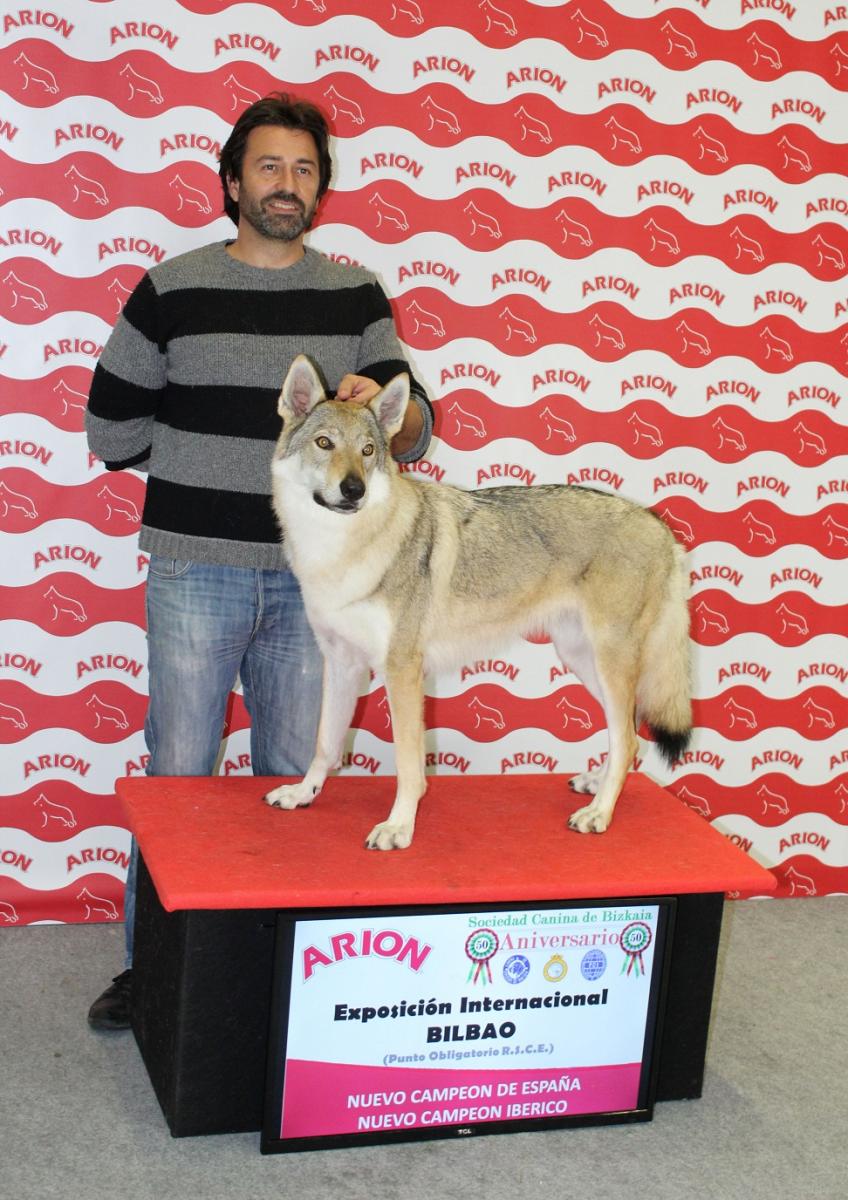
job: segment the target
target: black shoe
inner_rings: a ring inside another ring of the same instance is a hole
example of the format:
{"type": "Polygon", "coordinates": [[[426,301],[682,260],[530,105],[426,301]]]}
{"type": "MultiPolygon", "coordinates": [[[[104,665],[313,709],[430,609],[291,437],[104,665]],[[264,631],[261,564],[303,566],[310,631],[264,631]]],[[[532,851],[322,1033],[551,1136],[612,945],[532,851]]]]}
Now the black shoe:
{"type": "Polygon", "coordinates": [[[91,1027],[101,1030],[121,1030],[130,1028],[130,998],[132,970],[128,969],[113,979],[112,985],[105,990],[92,1005],[88,1014],[88,1021],[91,1027]]]}

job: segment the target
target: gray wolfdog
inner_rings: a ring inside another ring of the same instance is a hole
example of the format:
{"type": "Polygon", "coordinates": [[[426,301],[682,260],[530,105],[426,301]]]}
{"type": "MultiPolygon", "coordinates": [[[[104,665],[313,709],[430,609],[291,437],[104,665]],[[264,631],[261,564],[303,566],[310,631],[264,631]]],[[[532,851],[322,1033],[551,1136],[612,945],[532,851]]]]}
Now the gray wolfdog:
{"type": "Polygon", "coordinates": [[[409,396],[409,378],[398,375],[366,406],[328,400],[312,362],[299,355],[285,379],[278,406],[283,423],[272,466],[273,499],[290,564],[300,584],[306,610],[324,657],[323,702],[314,757],[302,782],[276,787],[264,800],[286,810],[310,804],[340,760],[364,673],[369,668],[384,675],[393,728],[397,775],[396,798],[387,819],[370,831],[365,844],[372,849],[406,848],[411,844],[418,804],[426,788],[422,681],[426,671],[467,661],[523,633],[546,632],[559,655],[604,708],[610,745],[603,769],[571,779],[572,789],[595,797],[568,819],[574,831],[605,832],[637,750],[637,727],[644,720],[669,763],[686,747],[691,727],[688,592],[683,550],[656,515],[620,497],[572,486],[500,487],[469,492],[450,486],[417,481],[400,473],[387,447],[400,428],[409,396]]]}

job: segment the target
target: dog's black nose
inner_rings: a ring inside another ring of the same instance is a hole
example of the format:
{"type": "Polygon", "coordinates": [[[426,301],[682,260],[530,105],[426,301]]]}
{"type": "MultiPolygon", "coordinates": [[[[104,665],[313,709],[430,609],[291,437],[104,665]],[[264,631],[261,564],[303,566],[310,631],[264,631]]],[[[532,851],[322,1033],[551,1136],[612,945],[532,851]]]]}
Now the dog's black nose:
{"type": "Polygon", "coordinates": [[[342,495],[347,501],[354,502],[359,501],[365,493],[365,483],[359,476],[351,474],[345,477],[340,484],[340,491],[342,495]]]}

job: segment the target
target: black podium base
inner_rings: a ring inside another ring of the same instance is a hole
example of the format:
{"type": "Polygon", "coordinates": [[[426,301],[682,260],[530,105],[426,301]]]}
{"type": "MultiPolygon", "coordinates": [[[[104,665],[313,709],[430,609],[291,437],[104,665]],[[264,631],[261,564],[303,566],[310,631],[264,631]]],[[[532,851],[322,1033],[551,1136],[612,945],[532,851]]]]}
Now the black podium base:
{"type": "MultiPolygon", "coordinates": [[[[139,864],[132,1002],[134,1034],[173,1137],[261,1130],[274,950],[276,909],[256,909],[165,911],[142,859],[139,864]]],[[[701,1095],[723,904],[723,894],[678,894],[665,1016],[660,1051],[656,1100],[695,1099],[701,1095]]]]}

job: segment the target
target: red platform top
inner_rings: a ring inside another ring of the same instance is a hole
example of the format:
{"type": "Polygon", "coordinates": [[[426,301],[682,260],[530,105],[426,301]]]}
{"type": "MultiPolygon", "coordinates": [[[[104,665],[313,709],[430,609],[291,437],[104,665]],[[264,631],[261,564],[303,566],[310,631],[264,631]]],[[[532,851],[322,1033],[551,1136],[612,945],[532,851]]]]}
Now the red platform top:
{"type": "Polygon", "coordinates": [[[280,779],[184,777],[128,778],[117,781],[117,791],[165,909],[305,908],[482,903],[726,892],[767,894],[777,886],[773,876],[670,794],[642,775],[630,774],[610,828],[604,835],[581,835],[566,828],[568,815],[587,800],[570,793],[562,777],[520,776],[433,777],[420,806],[413,845],[405,851],[366,851],[363,840],[374,824],[388,816],[396,784],[393,777],[331,778],[312,807],[289,812],[269,808],[261,799],[280,779]]]}

